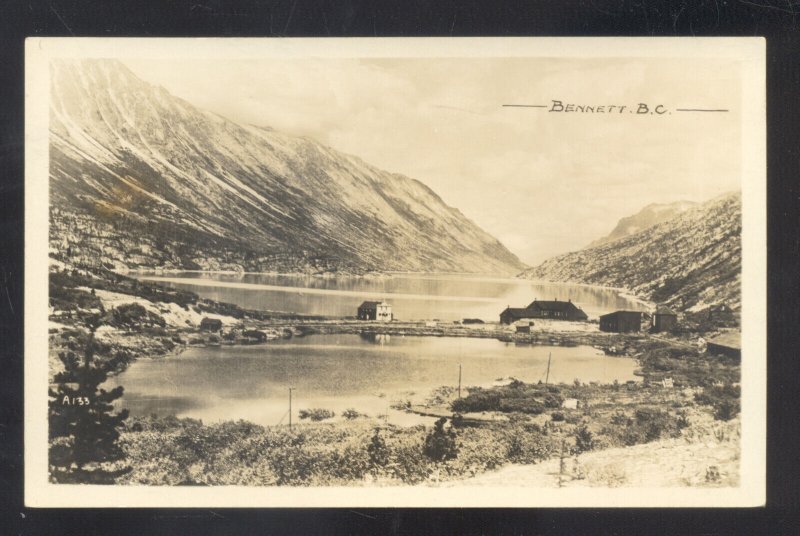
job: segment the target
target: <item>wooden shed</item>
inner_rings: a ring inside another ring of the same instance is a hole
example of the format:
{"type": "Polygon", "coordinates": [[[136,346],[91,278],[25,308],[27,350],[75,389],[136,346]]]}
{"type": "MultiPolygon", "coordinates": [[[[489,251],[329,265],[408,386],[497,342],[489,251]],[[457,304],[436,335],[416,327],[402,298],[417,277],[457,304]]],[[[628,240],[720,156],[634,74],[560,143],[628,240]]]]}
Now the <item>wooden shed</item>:
{"type": "Polygon", "coordinates": [[[629,332],[637,332],[641,330],[642,313],[637,311],[631,311],[621,310],[600,316],[599,321],[600,330],[606,332],[616,332],[620,333],[629,332]]]}
{"type": "Polygon", "coordinates": [[[652,317],[652,327],[651,331],[656,332],[667,332],[673,330],[677,325],[677,313],[665,306],[659,305],[652,317]]]}

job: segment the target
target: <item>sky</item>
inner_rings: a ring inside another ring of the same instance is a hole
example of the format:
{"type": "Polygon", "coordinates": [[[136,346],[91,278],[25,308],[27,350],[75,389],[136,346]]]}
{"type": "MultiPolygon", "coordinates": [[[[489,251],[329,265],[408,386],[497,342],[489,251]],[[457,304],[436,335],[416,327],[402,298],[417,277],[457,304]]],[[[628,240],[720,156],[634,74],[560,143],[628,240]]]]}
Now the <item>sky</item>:
{"type": "Polygon", "coordinates": [[[739,63],[720,59],[564,58],[343,58],[239,60],[123,60],[136,74],[197,106],[242,123],[266,126],[291,134],[307,136],[384,169],[420,180],[532,266],[554,255],[579,249],[610,232],[620,218],[634,214],[648,204],[686,200],[700,202],[740,188],[741,89],[739,63]],[[600,114],[551,112],[553,101],[593,106],[627,106],[623,113],[600,114]],[[636,114],[639,102],[651,110],[661,103],[666,114],[636,114]],[[676,109],[724,109],[728,112],[681,112],[676,109]],[[547,108],[503,107],[504,104],[536,104],[547,108]]]}

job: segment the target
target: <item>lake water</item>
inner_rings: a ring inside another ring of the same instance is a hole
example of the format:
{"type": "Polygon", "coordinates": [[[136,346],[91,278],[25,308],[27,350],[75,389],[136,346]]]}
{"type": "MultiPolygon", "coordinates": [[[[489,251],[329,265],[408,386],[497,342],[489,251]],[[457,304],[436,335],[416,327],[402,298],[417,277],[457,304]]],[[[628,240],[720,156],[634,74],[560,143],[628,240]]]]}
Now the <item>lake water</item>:
{"type": "Polygon", "coordinates": [[[181,272],[166,276],[141,274],[136,277],[195,292],[202,297],[239,305],[246,308],[331,316],[355,316],[358,305],[363,301],[385,299],[392,305],[395,318],[401,320],[442,319],[447,321],[474,318],[497,321],[500,313],[507,306],[524,307],[534,300],[571,299],[592,318],[619,309],[646,310],[646,305],[620,295],[617,290],[581,285],[538,282],[511,278],[498,278],[452,274],[390,274],[371,277],[349,276],[320,276],[261,274],[233,274],[181,272]]]}
{"type": "Polygon", "coordinates": [[[592,347],[558,347],[518,345],[491,339],[434,337],[315,335],[271,342],[264,345],[191,348],[177,356],[159,359],[143,359],[135,362],[126,372],[108,381],[111,386],[124,385],[125,391],[119,404],[137,415],[159,414],[202,419],[205,423],[242,419],[264,425],[288,424],[288,389],[293,386],[293,419],[298,422],[298,410],[316,408],[330,409],[338,415],[349,407],[373,417],[386,414],[390,423],[409,425],[428,420],[388,408],[393,401],[428,395],[434,388],[444,385],[457,386],[459,364],[462,364],[462,386],[487,386],[502,378],[514,377],[526,382],[544,380],[547,368],[548,355],[552,355],[549,381],[570,383],[577,377],[583,382],[596,381],[606,383],[639,379],[633,373],[637,366],[633,359],[606,356],[592,347]]]}

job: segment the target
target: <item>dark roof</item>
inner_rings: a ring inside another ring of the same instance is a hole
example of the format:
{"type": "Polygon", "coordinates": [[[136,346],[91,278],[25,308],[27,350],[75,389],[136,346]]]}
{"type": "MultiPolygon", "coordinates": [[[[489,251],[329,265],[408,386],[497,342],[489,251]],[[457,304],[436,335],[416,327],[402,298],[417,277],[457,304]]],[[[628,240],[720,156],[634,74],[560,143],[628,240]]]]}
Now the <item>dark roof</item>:
{"type": "Polygon", "coordinates": [[[571,301],[561,301],[557,300],[553,301],[543,301],[533,300],[535,301],[528,305],[527,309],[534,309],[554,311],[567,312],[581,309],[577,308],[571,301]]]}
{"type": "Polygon", "coordinates": [[[671,315],[676,316],[678,315],[674,311],[667,307],[663,305],[658,305],[656,309],[655,314],[660,315],[671,315]]]}
{"type": "Polygon", "coordinates": [[[383,302],[377,301],[364,301],[359,307],[359,308],[368,307],[378,307],[376,306],[383,302]]]}
{"type": "Polygon", "coordinates": [[[728,332],[722,334],[715,338],[708,341],[708,344],[712,344],[719,346],[731,348],[741,350],[741,336],[740,332],[728,332]]]}
{"type": "Polygon", "coordinates": [[[527,312],[528,314],[528,309],[524,308],[512,308],[508,307],[500,314],[506,313],[522,318],[527,312]]]}
{"type": "Polygon", "coordinates": [[[619,315],[623,315],[628,314],[626,315],[631,315],[635,314],[641,316],[643,312],[637,311],[623,310],[619,310],[604,315],[600,315],[600,319],[619,315]]]}

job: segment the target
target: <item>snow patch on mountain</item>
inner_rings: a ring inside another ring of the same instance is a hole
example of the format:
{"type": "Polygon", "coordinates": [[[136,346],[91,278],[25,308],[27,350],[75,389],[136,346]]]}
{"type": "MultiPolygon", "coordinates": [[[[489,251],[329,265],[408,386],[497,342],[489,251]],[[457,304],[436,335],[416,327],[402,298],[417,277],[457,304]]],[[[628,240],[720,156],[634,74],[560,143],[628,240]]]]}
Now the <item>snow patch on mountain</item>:
{"type": "Polygon", "coordinates": [[[499,242],[417,180],[376,168],[352,155],[343,154],[307,138],[290,136],[265,127],[240,124],[200,109],[138,78],[120,62],[108,60],[55,60],[51,65],[50,173],[52,216],[65,219],[54,226],[58,230],[70,229],[69,239],[86,258],[110,258],[114,266],[199,269],[196,259],[208,259],[204,264],[236,266],[250,270],[447,271],[516,274],[524,265],[499,242]],[[139,256],[127,255],[122,244],[137,240],[147,245],[150,253],[139,256]],[[89,236],[100,228],[103,238],[89,236]],[[74,226],[75,222],[88,225],[88,230],[74,226]]]}

